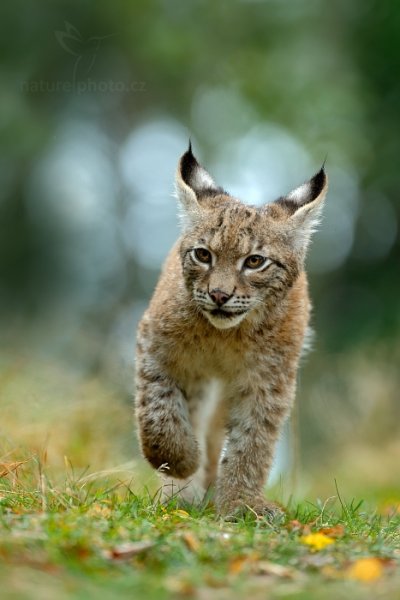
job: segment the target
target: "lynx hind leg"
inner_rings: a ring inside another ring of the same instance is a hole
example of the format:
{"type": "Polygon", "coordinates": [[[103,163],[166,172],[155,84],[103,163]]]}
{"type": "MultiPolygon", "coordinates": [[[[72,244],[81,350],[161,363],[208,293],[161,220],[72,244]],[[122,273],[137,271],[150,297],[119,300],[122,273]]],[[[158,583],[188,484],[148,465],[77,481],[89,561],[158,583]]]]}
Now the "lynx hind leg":
{"type": "Polygon", "coordinates": [[[171,500],[177,501],[179,505],[183,506],[188,505],[198,505],[202,503],[205,497],[206,490],[203,485],[203,480],[199,469],[192,477],[184,479],[179,479],[171,477],[168,477],[166,472],[161,474],[162,480],[162,491],[161,500],[165,503],[171,500]]]}
{"type": "Polygon", "coordinates": [[[206,458],[205,481],[206,488],[210,490],[215,486],[219,464],[226,436],[227,411],[227,407],[222,398],[216,406],[215,410],[210,420],[206,440],[206,450],[207,454],[206,458]]]}
{"type": "Polygon", "coordinates": [[[199,451],[199,465],[197,471],[187,478],[178,480],[168,476],[167,471],[163,476],[164,481],[163,490],[163,498],[167,500],[171,498],[177,498],[188,504],[200,504],[207,498],[210,486],[215,480],[222,440],[215,428],[221,420],[221,416],[218,411],[218,407],[221,394],[221,387],[218,381],[212,381],[196,386],[188,395],[188,402],[190,421],[198,443],[199,451]]]}

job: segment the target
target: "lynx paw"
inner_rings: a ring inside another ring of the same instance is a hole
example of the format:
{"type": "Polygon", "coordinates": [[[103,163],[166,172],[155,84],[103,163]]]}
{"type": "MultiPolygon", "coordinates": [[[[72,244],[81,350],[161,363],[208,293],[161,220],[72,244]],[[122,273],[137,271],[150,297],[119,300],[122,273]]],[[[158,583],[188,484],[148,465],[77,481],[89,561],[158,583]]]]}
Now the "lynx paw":
{"type": "Polygon", "coordinates": [[[185,479],[191,476],[198,469],[199,463],[199,453],[197,443],[193,442],[193,444],[185,448],[175,448],[167,447],[162,444],[154,443],[143,444],[143,454],[154,468],[162,470],[167,475],[181,479],[185,479]]]}
{"type": "Polygon", "coordinates": [[[264,518],[269,521],[273,521],[277,519],[281,519],[284,515],[284,511],[282,507],[275,503],[261,499],[255,502],[253,501],[246,502],[242,500],[237,500],[225,503],[219,508],[219,514],[227,521],[234,522],[248,515],[252,515],[255,519],[264,518]]]}

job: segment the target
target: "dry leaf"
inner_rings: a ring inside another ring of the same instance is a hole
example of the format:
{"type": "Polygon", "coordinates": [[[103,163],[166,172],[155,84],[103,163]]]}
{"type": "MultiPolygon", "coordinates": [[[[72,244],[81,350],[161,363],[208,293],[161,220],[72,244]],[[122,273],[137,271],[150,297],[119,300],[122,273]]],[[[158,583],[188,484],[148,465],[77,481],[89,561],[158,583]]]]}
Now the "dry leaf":
{"type": "Polygon", "coordinates": [[[294,579],[299,574],[296,570],[290,567],[268,561],[259,561],[255,566],[254,572],[258,575],[269,575],[284,578],[294,579]]]}
{"type": "Polygon", "coordinates": [[[185,543],[189,550],[196,553],[199,551],[200,547],[200,543],[198,539],[192,533],[188,531],[188,532],[183,532],[182,537],[185,543]]]}
{"type": "Polygon", "coordinates": [[[325,548],[325,547],[334,543],[334,541],[326,535],[317,531],[316,533],[311,533],[307,535],[300,538],[300,541],[304,544],[309,546],[315,551],[319,551],[325,548]]]}
{"type": "Polygon", "coordinates": [[[339,538],[337,537],[342,537],[345,533],[345,527],[341,524],[340,524],[330,527],[325,527],[320,529],[319,532],[330,537],[339,538]]]}
{"type": "Polygon", "coordinates": [[[291,531],[295,531],[302,530],[304,526],[301,522],[296,519],[292,520],[290,520],[287,525],[287,528],[291,531]]]}
{"type": "Polygon", "coordinates": [[[235,575],[241,573],[244,569],[249,563],[249,558],[245,556],[239,556],[232,559],[229,564],[229,573],[235,575]]]}
{"type": "Polygon", "coordinates": [[[97,503],[94,503],[89,509],[87,513],[90,516],[107,518],[111,516],[112,512],[110,508],[97,503]]]}
{"type": "Polygon", "coordinates": [[[189,513],[184,510],[180,509],[177,509],[173,511],[172,510],[171,515],[176,516],[183,519],[187,519],[191,517],[190,516],[189,513]]]}
{"type": "Polygon", "coordinates": [[[2,478],[15,471],[17,471],[20,466],[24,464],[29,461],[14,461],[16,462],[6,463],[0,463],[0,478],[2,478]]]}
{"type": "Polygon", "coordinates": [[[374,581],[380,578],[383,574],[383,561],[378,558],[372,557],[367,558],[363,558],[359,559],[352,564],[347,571],[347,576],[352,579],[365,582],[369,582],[374,581]]]}
{"type": "Polygon", "coordinates": [[[228,570],[230,574],[236,574],[240,573],[245,570],[247,571],[254,572],[256,569],[260,561],[260,552],[254,551],[246,555],[242,555],[234,557],[230,562],[228,570]]]}
{"type": "Polygon", "coordinates": [[[165,585],[168,591],[172,592],[179,595],[179,596],[188,597],[196,596],[197,589],[194,584],[184,578],[175,577],[171,576],[165,580],[165,585]]]}
{"type": "Polygon", "coordinates": [[[155,542],[147,541],[141,542],[130,542],[118,545],[110,549],[105,550],[103,554],[107,559],[114,560],[128,560],[136,555],[145,551],[155,546],[155,542]]]}
{"type": "Polygon", "coordinates": [[[314,521],[307,523],[302,523],[296,519],[295,519],[288,522],[287,527],[290,531],[299,532],[297,533],[302,533],[303,536],[307,535],[311,533],[311,528],[315,523],[314,521]]]}

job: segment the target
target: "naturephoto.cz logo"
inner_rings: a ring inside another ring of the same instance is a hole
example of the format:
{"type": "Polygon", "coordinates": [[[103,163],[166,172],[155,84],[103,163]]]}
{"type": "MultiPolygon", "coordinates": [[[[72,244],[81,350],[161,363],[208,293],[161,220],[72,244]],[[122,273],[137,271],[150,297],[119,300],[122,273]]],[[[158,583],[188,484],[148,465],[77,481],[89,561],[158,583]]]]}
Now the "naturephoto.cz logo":
{"type": "Polygon", "coordinates": [[[92,71],[104,40],[113,37],[113,33],[103,36],[93,36],[86,38],[70,23],[66,21],[64,30],[55,30],[55,37],[60,47],[71,56],[71,79],[65,80],[30,80],[22,83],[22,90],[29,92],[44,92],[48,93],[57,92],[75,92],[80,93],[93,92],[110,93],[119,92],[146,92],[146,83],[142,81],[128,81],[108,79],[97,80],[88,76],[92,71]]]}

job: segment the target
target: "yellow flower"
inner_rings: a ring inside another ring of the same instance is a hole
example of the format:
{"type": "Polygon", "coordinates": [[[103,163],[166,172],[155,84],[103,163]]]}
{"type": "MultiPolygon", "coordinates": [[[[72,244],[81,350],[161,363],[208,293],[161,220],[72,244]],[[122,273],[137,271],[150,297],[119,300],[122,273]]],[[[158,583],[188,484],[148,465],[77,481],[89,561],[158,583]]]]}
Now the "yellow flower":
{"type": "Polygon", "coordinates": [[[359,581],[368,582],[373,581],[378,579],[382,576],[383,570],[382,562],[378,559],[373,557],[367,558],[362,558],[354,562],[349,568],[347,572],[348,577],[359,581]]]}
{"type": "Polygon", "coordinates": [[[187,547],[193,552],[198,552],[200,548],[200,544],[198,539],[189,531],[187,531],[183,533],[183,539],[187,547]]]}
{"type": "Polygon", "coordinates": [[[331,544],[335,542],[326,535],[322,533],[317,532],[315,533],[311,533],[305,536],[302,536],[300,539],[301,542],[311,547],[315,551],[319,551],[331,544]]]}

